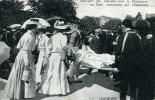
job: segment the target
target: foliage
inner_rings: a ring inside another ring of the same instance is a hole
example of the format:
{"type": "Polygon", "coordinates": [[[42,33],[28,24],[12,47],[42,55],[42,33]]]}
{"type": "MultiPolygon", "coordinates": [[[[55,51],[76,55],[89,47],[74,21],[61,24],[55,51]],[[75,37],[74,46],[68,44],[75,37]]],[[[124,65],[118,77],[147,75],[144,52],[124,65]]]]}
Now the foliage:
{"type": "Polygon", "coordinates": [[[89,34],[94,31],[95,28],[99,27],[100,23],[100,19],[96,17],[84,16],[86,17],[84,17],[80,20],[81,24],[80,23],[81,27],[83,27],[84,32],[85,34],[89,34]]]}
{"type": "Polygon", "coordinates": [[[29,19],[29,18],[34,16],[34,15],[33,13],[28,11],[24,11],[22,10],[23,6],[21,2],[9,1],[1,1],[0,4],[0,25],[4,27],[6,27],[12,24],[18,24],[16,23],[21,24],[27,19],[29,19]]]}
{"type": "Polygon", "coordinates": [[[133,20],[133,17],[130,15],[126,15],[125,19],[128,19],[133,20]]]}
{"type": "Polygon", "coordinates": [[[116,30],[119,25],[121,24],[121,20],[119,19],[112,19],[110,20],[103,25],[102,28],[110,30],[116,30]]]}
{"type": "Polygon", "coordinates": [[[28,5],[32,6],[33,9],[30,12],[29,10],[25,11],[21,10],[23,9],[23,5],[22,2],[17,2],[17,0],[2,0],[4,1],[0,1],[0,25],[5,27],[10,25],[13,24],[21,24],[26,20],[32,17],[41,17],[46,19],[47,18],[54,16],[59,16],[66,19],[66,20],[71,21],[77,20],[76,13],[76,6],[75,2],[72,1],[74,0],[40,0],[36,1],[32,0],[29,0],[28,5]]]}
{"type": "Polygon", "coordinates": [[[35,11],[37,12],[39,16],[44,18],[48,18],[54,15],[55,16],[59,16],[66,19],[67,20],[71,21],[76,19],[76,5],[74,1],[72,0],[40,0],[37,2],[32,4],[32,7],[33,5],[35,11]]]}

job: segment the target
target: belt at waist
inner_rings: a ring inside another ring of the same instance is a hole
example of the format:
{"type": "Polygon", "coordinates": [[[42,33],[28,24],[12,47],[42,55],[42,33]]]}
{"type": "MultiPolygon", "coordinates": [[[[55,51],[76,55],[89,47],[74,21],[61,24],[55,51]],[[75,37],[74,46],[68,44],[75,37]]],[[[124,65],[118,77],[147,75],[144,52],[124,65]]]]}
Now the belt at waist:
{"type": "Polygon", "coordinates": [[[45,49],[39,49],[39,51],[41,51],[45,52],[47,50],[45,49]]]}
{"type": "Polygon", "coordinates": [[[29,50],[26,50],[20,49],[19,53],[31,53],[33,51],[29,50]]]}
{"type": "Polygon", "coordinates": [[[59,52],[50,52],[53,53],[61,53],[59,52]]]}
{"type": "Polygon", "coordinates": [[[39,50],[45,50],[47,48],[39,48],[39,50]]]}

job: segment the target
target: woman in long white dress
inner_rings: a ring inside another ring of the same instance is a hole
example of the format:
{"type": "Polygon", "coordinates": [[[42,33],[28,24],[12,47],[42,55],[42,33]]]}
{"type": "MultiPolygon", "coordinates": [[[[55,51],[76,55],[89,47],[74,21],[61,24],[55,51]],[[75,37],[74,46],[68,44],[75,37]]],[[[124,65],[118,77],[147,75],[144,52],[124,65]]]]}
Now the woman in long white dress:
{"type": "Polygon", "coordinates": [[[62,34],[63,30],[67,28],[64,24],[64,22],[59,21],[56,21],[55,25],[54,23],[54,27],[57,29],[57,33],[56,31],[55,33],[50,39],[51,42],[48,44],[52,45],[48,47],[51,47],[51,54],[49,60],[49,66],[46,79],[45,80],[40,90],[41,93],[48,95],[65,95],[70,92],[69,86],[66,74],[66,68],[65,64],[63,60],[65,60],[62,58],[65,58],[65,55],[61,55],[63,54],[65,45],[67,45],[67,39],[66,35],[64,35],[62,34]]]}
{"type": "Polygon", "coordinates": [[[19,52],[16,58],[12,69],[8,80],[6,84],[5,90],[4,93],[4,97],[12,99],[16,99],[31,98],[35,97],[35,88],[34,84],[35,80],[34,81],[35,71],[34,62],[33,57],[31,53],[35,48],[35,36],[37,32],[36,30],[37,26],[33,24],[29,25],[27,26],[29,26],[29,30],[22,36],[17,45],[17,47],[19,50],[19,52]],[[28,81],[22,81],[23,73],[25,69],[29,69],[31,72],[30,77],[28,81]]]}
{"type": "MultiPolygon", "coordinates": [[[[44,67],[43,69],[44,65],[43,67],[44,61],[45,58],[46,60],[46,55],[50,54],[49,53],[48,50],[49,52],[48,48],[48,44],[49,36],[48,38],[46,34],[42,34],[38,36],[38,42],[39,56],[36,68],[36,76],[35,80],[36,78],[36,83],[39,84],[41,82],[43,74],[42,74],[44,67]]],[[[45,33],[46,28],[45,30],[45,28],[41,28],[39,29],[40,33],[45,33]]]]}

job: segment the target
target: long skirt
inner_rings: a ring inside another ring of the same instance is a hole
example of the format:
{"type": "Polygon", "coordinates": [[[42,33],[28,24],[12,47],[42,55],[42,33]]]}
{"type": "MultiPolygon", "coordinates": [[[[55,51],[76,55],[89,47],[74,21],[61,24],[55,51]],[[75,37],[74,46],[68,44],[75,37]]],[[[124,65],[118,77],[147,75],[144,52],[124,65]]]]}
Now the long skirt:
{"type": "Polygon", "coordinates": [[[35,97],[35,90],[34,81],[35,77],[34,79],[35,71],[34,64],[32,55],[29,51],[29,53],[20,51],[17,56],[15,60],[14,64],[9,77],[8,81],[7,81],[4,93],[4,97],[12,99],[16,99],[31,98],[35,97]],[[31,69],[32,69],[31,73],[32,72],[30,76],[30,80],[27,82],[22,81],[21,78],[22,80],[22,75],[24,70],[25,62],[24,64],[25,59],[25,55],[28,55],[30,63],[31,69]]]}
{"type": "Polygon", "coordinates": [[[46,78],[40,90],[41,93],[49,95],[61,95],[59,94],[65,95],[70,92],[69,86],[67,78],[65,65],[63,61],[61,61],[61,57],[59,53],[52,53],[49,59],[49,67],[48,69],[46,78]]]}
{"type": "Polygon", "coordinates": [[[35,80],[36,78],[36,83],[39,82],[41,82],[41,75],[42,77],[41,73],[43,65],[42,67],[43,63],[43,62],[45,55],[45,51],[43,50],[41,50],[39,54],[39,56],[36,68],[36,76],[35,80]]]}

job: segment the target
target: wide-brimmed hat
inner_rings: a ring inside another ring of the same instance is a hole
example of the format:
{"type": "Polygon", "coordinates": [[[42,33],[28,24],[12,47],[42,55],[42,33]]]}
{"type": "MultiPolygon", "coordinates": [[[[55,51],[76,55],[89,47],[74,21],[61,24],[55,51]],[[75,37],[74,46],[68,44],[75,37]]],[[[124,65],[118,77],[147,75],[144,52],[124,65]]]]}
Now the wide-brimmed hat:
{"type": "Polygon", "coordinates": [[[59,29],[63,29],[61,30],[66,29],[68,28],[68,25],[65,25],[64,21],[61,21],[57,20],[54,24],[54,28],[59,29]]]}

